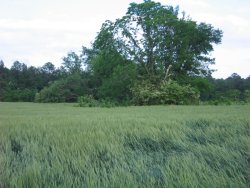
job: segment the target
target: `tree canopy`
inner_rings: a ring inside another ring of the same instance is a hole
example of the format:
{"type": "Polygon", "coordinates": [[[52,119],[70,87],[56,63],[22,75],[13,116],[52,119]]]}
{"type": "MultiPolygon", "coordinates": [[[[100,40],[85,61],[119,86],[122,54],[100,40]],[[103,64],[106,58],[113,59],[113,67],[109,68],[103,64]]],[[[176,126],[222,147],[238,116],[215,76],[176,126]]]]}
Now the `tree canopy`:
{"type": "Polygon", "coordinates": [[[142,3],[131,3],[125,16],[116,20],[115,22],[107,21],[104,23],[93,45],[93,50],[98,53],[103,50],[110,55],[115,51],[119,53],[123,58],[132,62],[138,65],[139,73],[143,76],[152,80],[167,79],[171,72],[172,77],[196,75],[209,75],[211,72],[209,65],[214,63],[214,58],[210,57],[210,52],[213,51],[213,44],[220,44],[222,36],[222,31],[213,27],[212,25],[204,23],[198,23],[183,15],[180,19],[178,7],[165,6],[150,0],[146,0],[142,3]]]}

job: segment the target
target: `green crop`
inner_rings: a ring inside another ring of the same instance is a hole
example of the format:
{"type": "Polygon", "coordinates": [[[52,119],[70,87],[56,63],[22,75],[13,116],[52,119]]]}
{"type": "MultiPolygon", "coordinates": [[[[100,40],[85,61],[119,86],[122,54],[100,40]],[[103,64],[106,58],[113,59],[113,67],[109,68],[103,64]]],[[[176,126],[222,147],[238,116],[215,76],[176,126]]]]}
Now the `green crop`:
{"type": "Polygon", "coordinates": [[[71,104],[45,104],[23,103],[0,103],[0,188],[17,187],[42,187],[46,188],[61,187],[105,187],[109,188],[116,187],[227,187],[250,187],[250,106],[246,105],[238,106],[158,106],[136,107],[94,108],[83,108],[75,107],[71,104]]]}

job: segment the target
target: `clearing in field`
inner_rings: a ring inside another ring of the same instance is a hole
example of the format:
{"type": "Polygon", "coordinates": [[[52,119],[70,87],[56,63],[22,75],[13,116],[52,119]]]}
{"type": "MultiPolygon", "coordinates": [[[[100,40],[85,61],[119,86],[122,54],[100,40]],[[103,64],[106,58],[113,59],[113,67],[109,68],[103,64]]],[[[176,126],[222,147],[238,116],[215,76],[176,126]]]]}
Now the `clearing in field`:
{"type": "Polygon", "coordinates": [[[110,187],[218,187],[250,187],[250,106],[159,106],[137,107],[99,108],[78,108],[70,104],[44,104],[22,103],[0,103],[0,187],[110,187]]]}

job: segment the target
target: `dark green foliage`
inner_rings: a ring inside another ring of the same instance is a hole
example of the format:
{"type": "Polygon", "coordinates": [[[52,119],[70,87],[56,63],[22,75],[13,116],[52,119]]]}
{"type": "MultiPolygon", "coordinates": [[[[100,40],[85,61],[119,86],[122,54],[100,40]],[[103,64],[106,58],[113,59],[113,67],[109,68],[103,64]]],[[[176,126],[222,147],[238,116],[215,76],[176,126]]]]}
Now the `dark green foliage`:
{"type": "Polygon", "coordinates": [[[75,74],[53,82],[47,87],[46,87],[38,93],[37,93],[35,98],[35,102],[50,102],[54,103],[59,102],[77,102],[78,97],[84,94],[88,94],[88,83],[85,82],[87,81],[80,76],[82,75],[75,74]]]}
{"type": "Polygon", "coordinates": [[[193,88],[188,85],[184,86],[179,85],[178,83],[173,81],[168,81],[170,82],[163,82],[157,87],[154,85],[150,83],[145,82],[142,84],[135,85],[133,89],[132,88],[133,98],[133,102],[138,105],[148,105],[167,104],[177,104],[175,105],[184,104],[198,104],[199,98],[199,92],[193,88]]]}
{"type": "Polygon", "coordinates": [[[205,101],[211,101],[211,103],[218,104],[229,104],[234,103],[241,104],[247,102],[247,90],[249,90],[249,83],[250,83],[248,78],[244,79],[235,73],[229,77],[225,79],[221,79],[207,78],[207,82],[208,80],[210,86],[206,93],[206,95],[203,94],[204,98],[200,98],[205,101]]]}
{"type": "Polygon", "coordinates": [[[88,70],[92,73],[95,83],[96,91],[93,91],[92,95],[101,100],[111,100],[115,101],[122,102],[126,101],[131,98],[130,88],[133,84],[136,77],[136,65],[132,62],[125,59],[117,50],[113,43],[113,37],[104,24],[93,45],[93,49],[88,49],[84,48],[82,53],[86,55],[85,62],[88,66],[88,70]]]}
{"type": "Polygon", "coordinates": [[[250,90],[245,90],[244,94],[244,98],[246,102],[250,103],[250,90]]]}
{"type": "Polygon", "coordinates": [[[110,77],[106,79],[103,80],[102,84],[98,90],[98,96],[101,98],[115,100],[121,102],[131,99],[131,94],[130,89],[132,86],[134,82],[136,76],[136,72],[135,65],[131,64],[127,63],[129,64],[120,65],[116,66],[113,71],[110,77]]]}
{"type": "Polygon", "coordinates": [[[37,68],[33,66],[27,67],[27,65],[18,61],[15,61],[10,69],[6,68],[3,63],[0,66],[0,101],[23,101],[27,102],[30,101],[34,101],[35,94],[47,85],[48,85],[48,82],[56,80],[60,77],[58,71],[52,63],[48,62],[44,66],[37,68]]]}
{"type": "MultiPolygon", "coordinates": [[[[84,95],[86,96],[82,96],[78,98],[78,105],[81,107],[106,107],[108,108],[118,106],[118,103],[117,103],[113,101],[107,100],[109,99],[104,99],[98,100],[94,99],[94,97],[90,95],[84,95]]],[[[122,105],[120,102],[119,105],[122,105]]]]}
{"type": "Polygon", "coordinates": [[[211,100],[210,100],[206,103],[203,104],[216,105],[216,106],[219,105],[231,105],[232,103],[233,102],[227,99],[221,98],[223,99],[211,100]]]}
{"type": "Polygon", "coordinates": [[[36,89],[27,89],[29,88],[22,89],[16,88],[18,89],[11,89],[7,88],[4,92],[4,101],[13,102],[27,102],[34,101],[34,98],[37,91],[36,89]]]}
{"type": "Polygon", "coordinates": [[[223,101],[228,100],[234,102],[240,101],[240,97],[241,93],[239,90],[235,89],[231,89],[229,90],[228,90],[222,93],[223,92],[217,92],[215,97],[220,100],[223,101]]]}
{"type": "Polygon", "coordinates": [[[6,87],[8,83],[8,79],[9,69],[6,68],[3,61],[1,59],[0,64],[0,101],[4,101],[4,96],[6,91],[6,87]]]}
{"type": "Polygon", "coordinates": [[[184,85],[190,85],[194,88],[197,89],[200,93],[200,100],[205,101],[203,100],[208,100],[210,97],[210,93],[214,88],[214,86],[210,81],[208,77],[192,76],[180,76],[177,80],[178,83],[184,85]]]}

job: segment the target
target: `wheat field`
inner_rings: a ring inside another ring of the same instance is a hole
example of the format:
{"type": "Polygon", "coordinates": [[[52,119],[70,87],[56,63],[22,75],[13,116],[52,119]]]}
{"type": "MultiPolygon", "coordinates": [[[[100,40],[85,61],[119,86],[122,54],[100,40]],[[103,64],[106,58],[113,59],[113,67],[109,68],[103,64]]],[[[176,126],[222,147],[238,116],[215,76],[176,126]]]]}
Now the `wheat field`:
{"type": "Polygon", "coordinates": [[[130,187],[242,187],[250,187],[250,105],[214,106],[157,106],[135,107],[95,108],[84,108],[76,107],[72,104],[47,104],[25,103],[0,103],[0,188],[49,187],[99,187],[103,188],[130,187]]]}

